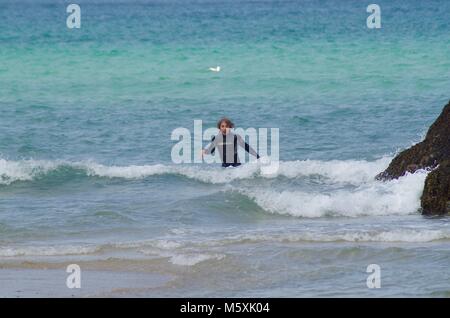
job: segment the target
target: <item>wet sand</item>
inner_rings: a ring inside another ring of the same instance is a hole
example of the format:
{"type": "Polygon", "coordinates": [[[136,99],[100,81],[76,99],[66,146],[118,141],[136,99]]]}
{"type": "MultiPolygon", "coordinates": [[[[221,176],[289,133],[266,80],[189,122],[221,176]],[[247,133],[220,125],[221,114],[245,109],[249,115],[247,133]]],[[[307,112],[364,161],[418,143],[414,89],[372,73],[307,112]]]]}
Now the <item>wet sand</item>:
{"type": "Polygon", "coordinates": [[[132,297],[138,293],[144,292],[148,297],[152,297],[152,289],[163,286],[170,281],[170,277],[158,274],[146,273],[139,273],[116,271],[107,271],[85,270],[81,270],[81,288],[75,288],[71,289],[67,287],[66,281],[70,274],[66,272],[66,267],[59,269],[0,269],[0,297],[7,298],[17,298],[24,297],[28,298],[41,297],[62,297],[66,298],[75,297],[132,297]]]}

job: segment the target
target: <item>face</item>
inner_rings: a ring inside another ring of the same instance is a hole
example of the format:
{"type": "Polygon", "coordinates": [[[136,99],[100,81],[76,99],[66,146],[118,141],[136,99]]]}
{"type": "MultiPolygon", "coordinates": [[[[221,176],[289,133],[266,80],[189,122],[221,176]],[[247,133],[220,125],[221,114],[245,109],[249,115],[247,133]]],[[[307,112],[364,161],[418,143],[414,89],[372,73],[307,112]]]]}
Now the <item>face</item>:
{"type": "Polygon", "coordinates": [[[220,124],[220,128],[219,128],[222,134],[227,134],[229,130],[230,127],[229,127],[225,121],[222,121],[220,124]]]}

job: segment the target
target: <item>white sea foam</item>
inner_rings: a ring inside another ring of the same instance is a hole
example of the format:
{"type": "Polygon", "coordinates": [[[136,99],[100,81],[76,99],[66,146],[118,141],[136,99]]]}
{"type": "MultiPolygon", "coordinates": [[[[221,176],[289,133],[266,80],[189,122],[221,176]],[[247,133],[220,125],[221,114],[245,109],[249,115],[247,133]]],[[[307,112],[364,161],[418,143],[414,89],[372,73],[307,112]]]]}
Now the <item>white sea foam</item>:
{"type": "Polygon", "coordinates": [[[351,160],[341,161],[337,160],[327,161],[309,160],[280,162],[278,171],[274,174],[268,176],[261,172],[261,165],[257,163],[251,163],[235,168],[224,169],[210,166],[166,165],[162,164],[148,165],[109,166],[90,161],[79,162],[31,160],[11,161],[0,159],[0,184],[7,185],[17,181],[28,181],[62,167],[69,167],[75,169],[84,170],[87,176],[92,176],[108,178],[140,179],[155,175],[168,174],[176,174],[207,183],[220,184],[230,183],[235,180],[250,179],[256,177],[272,177],[283,176],[289,178],[307,177],[315,175],[322,176],[325,182],[358,184],[368,181],[387,166],[391,158],[386,157],[375,161],[361,161],[351,160]]]}
{"type": "MultiPolygon", "coordinates": [[[[375,175],[384,169],[391,159],[387,157],[374,161],[357,161],[353,160],[341,161],[336,160],[328,161],[320,161],[314,160],[281,162],[276,176],[282,176],[288,178],[298,178],[317,175],[322,177],[320,181],[328,183],[336,183],[352,186],[343,189],[326,192],[310,192],[295,190],[278,191],[262,187],[254,186],[241,189],[231,186],[236,190],[252,199],[265,210],[275,213],[304,217],[343,216],[355,217],[365,215],[399,215],[416,213],[420,206],[420,198],[427,172],[421,171],[387,182],[379,182],[374,180],[375,175]]],[[[163,174],[176,174],[207,183],[229,184],[236,180],[264,177],[258,164],[249,164],[236,168],[199,167],[195,166],[158,164],[154,165],[108,166],[92,162],[39,161],[32,160],[11,161],[0,159],[0,184],[6,185],[19,180],[26,181],[61,167],[67,167],[84,171],[87,176],[110,178],[136,179],[163,174]]]]}
{"type": "Polygon", "coordinates": [[[0,158],[0,185],[8,185],[14,182],[19,181],[29,181],[34,179],[38,175],[44,174],[58,167],[60,163],[49,161],[23,160],[21,161],[10,161],[0,158]]]}
{"type": "Polygon", "coordinates": [[[316,175],[326,177],[330,182],[355,184],[355,185],[370,181],[380,172],[384,170],[389,164],[392,158],[388,157],[384,157],[375,161],[351,160],[341,160],[321,161],[315,160],[293,161],[282,162],[279,167],[278,174],[290,178],[294,178],[302,176],[309,176],[316,175]]]}
{"type": "Polygon", "coordinates": [[[306,231],[299,233],[267,234],[245,234],[233,236],[214,242],[210,242],[206,245],[236,244],[243,243],[284,242],[282,243],[310,242],[339,242],[343,241],[348,242],[385,242],[414,243],[422,243],[450,239],[450,232],[441,230],[415,229],[399,229],[397,230],[371,231],[365,230],[355,230],[338,233],[326,233],[306,231]]]}
{"type": "Polygon", "coordinates": [[[326,182],[333,182],[357,184],[373,179],[375,175],[385,169],[392,158],[385,157],[375,161],[363,161],[351,160],[341,161],[337,160],[327,161],[310,160],[300,161],[292,161],[280,162],[277,173],[270,175],[261,174],[261,165],[256,163],[251,163],[235,168],[230,168],[224,169],[208,166],[166,165],[159,164],[155,165],[131,166],[119,167],[121,166],[106,166],[94,163],[83,164],[89,175],[102,177],[136,179],[161,174],[178,174],[193,179],[208,183],[219,184],[229,183],[235,180],[250,179],[256,177],[271,177],[282,176],[290,178],[306,177],[316,175],[324,177],[326,182]]]}
{"type": "Polygon", "coordinates": [[[172,171],[171,167],[164,165],[160,164],[152,165],[145,165],[137,166],[139,165],[121,166],[107,166],[95,163],[79,163],[74,165],[78,167],[86,170],[88,176],[94,176],[112,178],[139,179],[154,175],[158,175],[162,174],[171,173],[172,171]]]}
{"type": "Polygon", "coordinates": [[[138,250],[144,248],[152,248],[153,250],[164,251],[172,251],[183,247],[182,243],[171,240],[157,239],[153,239],[151,240],[141,240],[126,242],[121,242],[100,244],[80,245],[57,245],[35,246],[0,246],[0,257],[36,256],[60,256],[79,255],[100,253],[118,249],[123,250],[133,249],[138,250]]]}
{"type": "Polygon", "coordinates": [[[194,242],[184,242],[169,240],[159,239],[157,240],[146,240],[131,242],[124,242],[113,244],[111,246],[122,249],[134,249],[142,254],[160,257],[169,258],[169,262],[175,265],[188,266],[192,266],[205,261],[214,259],[219,260],[223,259],[226,256],[222,254],[211,254],[188,252],[183,252],[183,249],[188,245],[191,247],[197,244],[194,242]]]}
{"type": "Polygon", "coordinates": [[[101,249],[101,246],[97,246],[93,245],[91,246],[69,245],[63,245],[59,246],[18,246],[0,247],[0,257],[8,257],[31,256],[59,256],[78,255],[91,254],[97,252],[101,249]]]}
{"type": "Polygon", "coordinates": [[[146,250],[139,249],[136,251],[148,255],[154,255],[161,257],[168,258],[171,264],[183,266],[193,266],[199,263],[210,260],[221,260],[226,256],[222,254],[188,253],[180,253],[173,251],[183,245],[178,243],[161,240],[155,241],[142,241],[100,245],[82,246],[67,245],[55,246],[14,246],[0,248],[0,257],[5,257],[9,258],[16,257],[27,257],[52,256],[59,257],[75,255],[81,255],[94,254],[106,249],[112,249],[116,248],[125,249],[134,249],[145,246],[150,247],[155,247],[158,249],[146,250]]]}
{"type": "Polygon", "coordinates": [[[168,240],[164,240],[160,239],[162,240],[143,240],[128,242],[123,242],[115,243],[111,245],[114,248],[128,249],[133,248],[151,247],[156,248],[162,250],[171,250],[182,247],[182,244],[179,242],[168,240]]]}
{"type": "Polygon", "coordinates": [[[409,174],[396,180],[388,182],[371,181],[363,184],[354,189],[336,190],[329,193],[294,191],[277,191],[264,188],[244,188],[246,189],[232,188],[232,189],[252,199],[261,207],[265,210],[273,213],[312,218],[316,217],[331,216],[341,216],[354,217],[366,215],[401,215],[417,213],[420,206],[420,197],[422,193],[427,172],[423,171],[419,171],[414,174],[409,174]]]}
{"type": "Polygon", "coordinates": [[[222,260],[226,254],[217,253],[218,246],[228,251],[227,245],[254,243],[269,243],[273,242],[290,243],[315,242],[317,243],[350,242],[423,243],[444,240],[450,240],[450,232],[445,230],[401,228],[399,229],[382,229],[372,230],[357,229],[329,231],[313,229],[305,230],[272,233],[268,232],[260,233],[247,233],[235,235],[225,235],[221,237],[209,237],[202,240],[187,241],[149,240],[86,245],[59,245],[37,246],[6,246],[0,247],[0,257],[12,258],[17,257],[28,257],[51,256],[59,257],[77,255],[84,255],[107,254],[116,250],[128,250],[147,255],[166,258],[172,263],[178,265],[191,266],[207,260],[222,260]],[[214,249],[215,253],[208,253],[210,247],[214,249]]]}
{"type": "Polygon", "coordinates": [[[188,266],[192,266],[204,261],[211,260],[221,260],[226,256],[219,254],[179,254],[171,256],[170,261],[171,263],[175,265],[188,266]]]}

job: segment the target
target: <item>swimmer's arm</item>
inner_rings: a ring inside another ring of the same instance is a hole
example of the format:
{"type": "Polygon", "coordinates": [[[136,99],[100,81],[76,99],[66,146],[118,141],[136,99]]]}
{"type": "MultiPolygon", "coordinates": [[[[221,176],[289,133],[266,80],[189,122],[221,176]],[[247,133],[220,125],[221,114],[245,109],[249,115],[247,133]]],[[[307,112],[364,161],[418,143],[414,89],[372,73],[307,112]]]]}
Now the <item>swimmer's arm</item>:
{"type": "Polygon", "coordinates": [[[256,157],[258,159],[260,158],[259,154],[246,142],[243,140],[241,136],[237,135],[238,144],[245,149],[245,151],[256,157]]]}
{"type": "Polygon", "coordinates": [[[216,141],[215,136],[213,136],[211,142],[202,152],[204,155],[209,154],[213,154],[215,153],[216,141]]]}

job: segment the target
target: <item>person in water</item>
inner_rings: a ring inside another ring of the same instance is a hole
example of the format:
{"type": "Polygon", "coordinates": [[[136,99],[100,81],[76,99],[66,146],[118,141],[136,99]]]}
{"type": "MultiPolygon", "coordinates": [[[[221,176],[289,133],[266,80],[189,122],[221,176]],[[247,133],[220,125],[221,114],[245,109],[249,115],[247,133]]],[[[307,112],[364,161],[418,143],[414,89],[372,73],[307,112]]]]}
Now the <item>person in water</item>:
{"type": "Polygon", "coordinates": [[[222,167],[227,167],[231,166],[236,167],[241,165],[238,154],[238,146],[242,147],[249,153],[254,156],[258,159],[260,158],[259,154],[247,143],[243,139],[242,137],[230,131],[234,128],[234,124],[227,118],[222,118],[217,122],[217,127],[220,131],[216,136],[212,137],[212,141],[206,148],[202,150],[202,155],[210,154],[214,154],[216,148],[218,149],[222,163],[222,167]]]}

